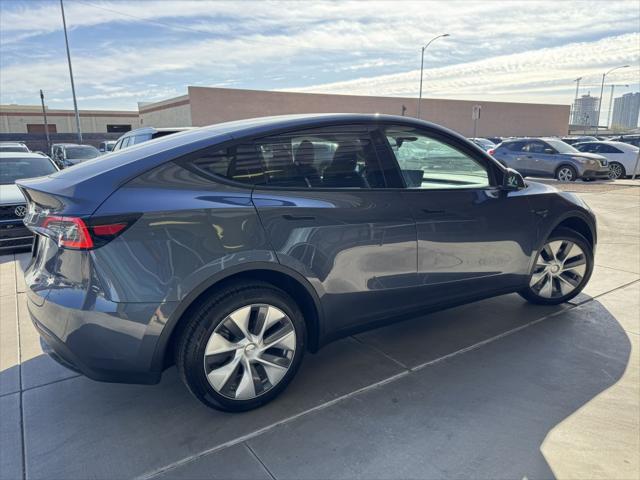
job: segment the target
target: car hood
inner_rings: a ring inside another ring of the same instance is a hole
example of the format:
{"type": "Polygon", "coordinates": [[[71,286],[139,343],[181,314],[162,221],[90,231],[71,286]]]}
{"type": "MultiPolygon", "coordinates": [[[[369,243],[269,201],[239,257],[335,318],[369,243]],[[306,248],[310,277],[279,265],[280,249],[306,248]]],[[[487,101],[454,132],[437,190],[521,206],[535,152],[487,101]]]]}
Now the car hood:
{"type": "Polygon", "coordinates": [[[567,157],[578,157],[595,160],[606,160],[606,157],[596,154],[580,152],[577,152],[573,153],[561,153],[560,155],[567,157]]]}
{"type": "Polygon", "coordinates": [[[25,198],[18,187],[14,184],[8,184],[6,185],[0,185],[0,203],[5,205],[10,204],[25,203],[25,198]]]}

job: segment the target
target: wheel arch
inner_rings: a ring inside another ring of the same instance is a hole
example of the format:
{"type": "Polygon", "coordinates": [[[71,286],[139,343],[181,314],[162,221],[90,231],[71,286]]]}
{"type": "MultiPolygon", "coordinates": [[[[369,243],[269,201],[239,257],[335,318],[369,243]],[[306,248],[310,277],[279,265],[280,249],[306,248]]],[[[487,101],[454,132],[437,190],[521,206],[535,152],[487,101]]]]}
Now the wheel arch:
{"type": "Polygon", "coordinates": [[[597,241],[597,232],[592,220],[589,219],[586,214],[578,211],[567,212],[567,213],[559,218],[547,228],[547,231],[542,235],[538,246],[538,250],[540,249],[546,240],[553,232],[560,228],[567,228],[577,232],[585,237],[594,251],[597,241]]]}
{"type": "Polygon", "coordinates": [[[580,176],[580,170],[573,164],[572,163],[565,160],[558,165],[554,171],[554,178],[557,178],[559,170],[564,167],[569,167],[574,171],[576,175],[577,180],[580,176]]]}
{"type": "Polygon", "coordinates": [[[244,280],[262,281],[270,284],[286,292],[295,299],[303,313],[307,327],[307,334],[308,338],[307,349],[313,353],[320,348],[322,310],[318,296],[314,288],[301,274],[279,264],[268,262],[256,262],[227,269],[219,274],[211,277],[199,285],[182,300],[165,325],[156,346],[152,363],[152,369],[160,372],[173,362],[173,348],[185,324],[184,320],[191,310],[198,306],[200,302],[214,291],[232,283],[244,280]]]}

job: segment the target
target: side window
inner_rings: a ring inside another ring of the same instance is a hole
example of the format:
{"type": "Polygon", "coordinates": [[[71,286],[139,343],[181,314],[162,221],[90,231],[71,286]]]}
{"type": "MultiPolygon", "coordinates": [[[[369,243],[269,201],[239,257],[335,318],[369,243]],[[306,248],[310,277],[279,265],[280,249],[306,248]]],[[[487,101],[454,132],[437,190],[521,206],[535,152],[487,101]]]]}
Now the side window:
{"type": "Polygon", "coordinates": [[[547,145],[542,142],[538,141],[530,141],[532,142],[528,142],[524,149],[524,151],[531,153],[535,153],[539,154],[550,153],[545,150],[549,148],[547,145]]]}
{"type": "Polygon", "coordinates": [[[623,153],[622,151],[615,147],[611,145],[605,144],[599,144],[598,153],[608,153],[610,154],[623,153]]]}
{"type": "Polygon", "coordinates": [[[242,144],[223,149],[202,152],[185,163],[186,167],[203,176],[220,176],[236,181],[256,186],[304,189],[317,188],[384,188],[385,182],[372,141],[366,129],[361,127],[342,126],[338,127],[311,129],[256,139],[251,143],[242,144]]]}
{"type": "Polygon", "coordinates": [[[517,142],[509,142],[505,143],[505,146],[509,151],[514,152],[522,152],[524,149],[527,143],[519,141],[515,141],[517,142]]]}
{"type": "Polygon", "coordinates": [[[183,165],[187,168],[195,173],[208,178],[217,176],[227,178],[234,181],[251,185],[260,185],[264,184],[265,172],[264,165],[253,144],[241,144],[230,147],[221,149],[213,148],[202,151],[187,158],[183,165]]]}
{"type": "Polygon", "coordinates": [[[587,153],[594,153],[598,151],[598,144],[588,143],[587,144],[583,144],[576,147],[579,151],[587,153]]]}
{"type": "Polygon", "coordinates": [[[318,128],[268,137],[256,140],[256,147],[265,165],[265,185],[279,187],[306,188],[383,188],[385,184],[374,146],[366,128],[358,126],[342,126],[318,128]]]}
{"type": "Polygon", "coordinates": [[[428,136],[410,127],[390,127],[385,130],[385,134],[397,161],[407,188],[429,189],[452,188],[480,188],[489,186],[489,177],[486,168],[472,157],[443,141],[428,136]]]}
{"type": "Polygon", "coordinates": [[[146,134],[142,135],[136,135],[130,138],[129,146],[131,146],[135,144],[139,144],[152,139],[152,136],[149,134],[146,134]]]}

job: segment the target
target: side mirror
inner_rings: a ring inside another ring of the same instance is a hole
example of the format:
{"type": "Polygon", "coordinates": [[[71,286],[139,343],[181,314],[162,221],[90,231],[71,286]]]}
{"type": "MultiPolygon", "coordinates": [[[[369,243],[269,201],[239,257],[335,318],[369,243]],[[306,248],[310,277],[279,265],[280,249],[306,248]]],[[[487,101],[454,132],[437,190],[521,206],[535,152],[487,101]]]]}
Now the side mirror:
{"type": "Polygon", "coordinates": [[[525,187],[524,179],[520,173],[513,169],[507,168],[503,175],[502,188],[505,190],[518,190],[525,187]]]}

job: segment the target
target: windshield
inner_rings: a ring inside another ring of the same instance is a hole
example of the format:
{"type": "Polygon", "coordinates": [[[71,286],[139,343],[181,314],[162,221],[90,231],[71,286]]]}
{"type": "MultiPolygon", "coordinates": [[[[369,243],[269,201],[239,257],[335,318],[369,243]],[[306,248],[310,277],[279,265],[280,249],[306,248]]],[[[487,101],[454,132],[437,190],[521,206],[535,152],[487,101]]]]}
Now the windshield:
{"type": "Polygon", "coordinates": [[[561,140],[549,139],[545,139],[545,142],[549,144],[552,147],[559,153],[567,154],[580,153],[577,149],[561,140]]]}
{"type": "Polygon", "coordinates": [[[51,161],[47,158],[3,158],[0,162],[0,184],[4,185],[13,184],[16,180],[41,176],[48,175],[57,171],[51,161]]]}
{"type": "Polygon", "coordinates": [[[20,145],[12,146],[4,146],[0,145],[0,151],[5,152],[29,152],[28,148],[25,146],[18,146],[20,145]]]}
{"type": "Polygon", "coordinates": [[[89,146],[79,146],[75,147],[66,147],[66,159],[89,159],[97,157],[100,153],[95,147],[89,146]]]}

